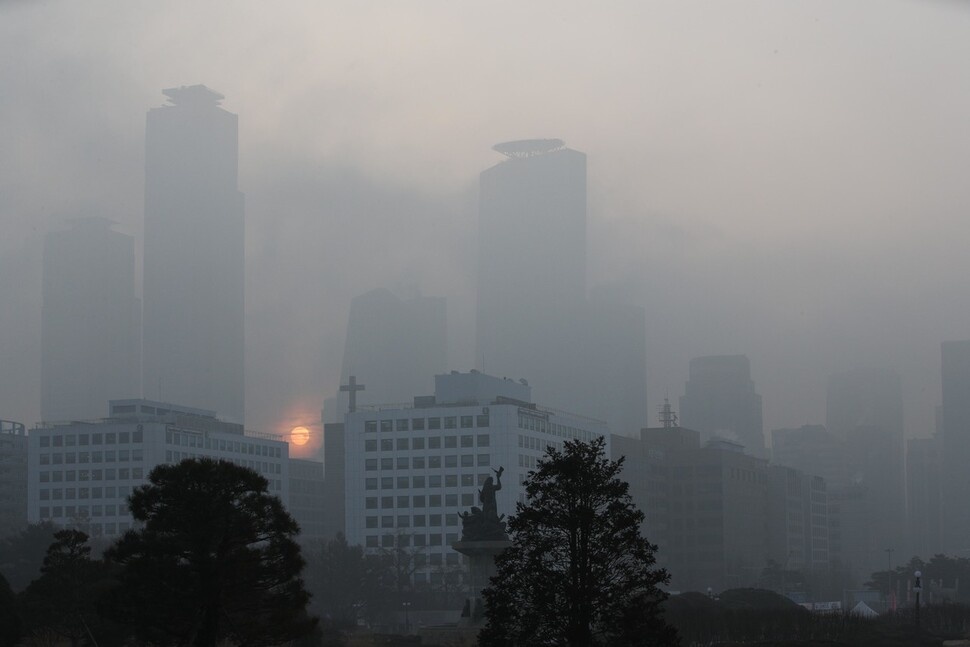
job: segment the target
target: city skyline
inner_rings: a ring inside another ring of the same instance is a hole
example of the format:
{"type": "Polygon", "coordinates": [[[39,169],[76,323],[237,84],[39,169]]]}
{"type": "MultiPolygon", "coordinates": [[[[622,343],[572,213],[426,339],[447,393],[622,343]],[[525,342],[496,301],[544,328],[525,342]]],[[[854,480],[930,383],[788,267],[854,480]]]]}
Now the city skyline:
{"type": "MultiPolygon", "coordinates": [[[[589,156],[589,286],[604,286],[647,309],[649,412],[686,380],[688,358],[717,353],[746,353],[765,402],[765,430],[823,422],[826,376],[860,366],[890,366],[901,374],[907,435],[928,436],[940,395],[938,343],[965,337],[970,306],[956,298],[965,262],[959,243],[966,235],[966,114],[970,101],[962,80],[967,13],[955,3],[764,6],[754,18],[711,4],[700,21],[695,7],[578,8],[539,3],[509,18],[481,8],[429,8],[426,14],[345,7],[333,14],[300,4],[259,18],[237,14],[223,24],[210,9],[62,8],[52,15],[43,4],[10,3],[1,8],[7,99],[0,108],[12,138],[2,154],[0,291],[9,307],[0,315],[0,350],[18,372],[0,377],[6,416],[30,422],[39,418],[39,246],[51,218],[90,204],[140,241],[144,110],[157,104],[158,88],[203,82],[227,94],[226,109],[241,115],[240,187],[247,193],[247,330],[250,424],[271,431],[293,418],[316,419],[322,395],[338,388],[327,367],[339,365],[350,300],[354,295],[404,279],[447,299],[456,331],[472,329],[474,271],[475,175],[493,161],[492,143],[518,137],[560,137],[589,156]],[[552,15],[561,17],[561,30],[536,30],[552,15]],[[392,37],[366,25],[399,24],[392,37]],[[183,47],[142,47],[176,37],[183,47]]],[[[468,332],[449,340],[455,369],[475,365],[468,332]]]]}

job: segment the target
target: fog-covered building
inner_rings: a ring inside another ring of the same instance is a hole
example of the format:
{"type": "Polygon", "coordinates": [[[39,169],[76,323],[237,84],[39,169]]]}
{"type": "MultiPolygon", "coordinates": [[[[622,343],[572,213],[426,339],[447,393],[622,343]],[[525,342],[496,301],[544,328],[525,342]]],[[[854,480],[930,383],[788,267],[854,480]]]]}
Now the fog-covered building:
{"type": "Polygon", "coordinates": [[[94,217],[71,220],[69,229],[47,233],[44,241],[41,335],[41,415],[43,420],[58,421],[95,418],[103,415],[105,401],[111,398],[136,397],[141,394],[140,355],[140,301],[136,298],[134,238],[111,229],[112,221],[94,217]]]}
{"type": "Polygon", "coordinates": [[[19,531],[27,524],[27,437],[23,423],[4,420],[0,420],[0,537],[19,531]]]}
{"type": "Polygon", "coordinates": [[[363,545],[368,552],[404,551],[415,559],[414,581],[417,585],[436,584],[461,565],[461,556],[450,547],[461,537],[460,512],[479,505],[479,487],[500,468],[504,468],[496,503],[500,514],[511,515],[524,492],[521,483],[549,446],[560,447],[568,439],[590,440],[607,434],[604,422],[545,408],[532,402],[531,387],[522,383],[476,372],[435,375],[435,395],[414,398],[413,405],[384,407],[373,405],[345,415],[345,525],[348,542],[363,545]]]}
{"type": "MultiPolygon", "coordinates": [[[[359,404],[407,402],[417,393],[429,392],[433,387],[433,376],[447,370],[447,326],[446,299],[439,297],[427,297],[414,294],[401,297],[382,287],[360,295],[352,300],[349,316],[341,374],[341,384],[346,384],[351,375],[366,388],[355,395],[359,404]]],[[[328,422],[340,421],[348,406],[348,393],[342,392],[324,413],[328,422]]]]}
{"type": "Polygon", "coordinates": [[[328,522],[326,515],[324,492],[324,464],[318,461],[292,458],[289,461],[289,479],[287,509],[300,526],[299,540],[306,542],[328,538],[328,522]]]}
{"type": "Polygon", "coordinates": [[[761,396],[756,392],[751,376],[750,363],[746,355],[704,356],[691,359],[689,365],[689,378],[685,386],[685,395],[680,398],[680,412],[683,426],[701,432],[703,442],[716,436],[741,445],[748,454],[762,458],[767,457],[764,437],[761,396]]]}
{"type": "Polygon", "coordinates": [[[177,463],[183,459],[205,457],[228,461],[253,469],[268,480],[270,493],[287,502],[289,498],[289,473],[288,444],[274,435],[244,433],[242,425],[217,419],[215,412],[147,400],[131,399],[110,401],[108,417],[96,421],[43,424],[32,429],[28,436],[28,462],[27,513],[30,524],[48,520],[63,526],[79,527],[93,536],[116,536],[131,528],[132,522],[126,500],[134,488],[147,482],[147,475],[156,465],[177,463]]]}
{"type": "Polygon", "coordinates": [[[144,354],[144,394],[148,397],[216,411],[233,422],[244,421],[244,203],[237,185],[238,149],[238,116],[219,107],[223,96],[201,85],[163,90],[171,103],[148,111],[146,141],[143,344],[144,354]]]}
{"type": "Polygon", "coordinates": [[[492,374],[527,379],[536,386],[536,399],[552,407],[582,410],[585,414],[607,421],[614,432],[634,434],[646,420],[645,326],[643,308],[587,298],[587,239],[586,155],[564,147],[561,140],[527,140],[499,144],[494,148],[508,159],[480,173],[478,292],[476,330],[476,365],[492,374]]]}
{"type": "Polygon", "coordinates": [[[947,554],[965,556],[970,544],[970,508],[967,504],[967,497],[970,492],[970,340],[942,342],[942,453],[943,481],[942,485],[943,519],[943,547],[947,554]]]}

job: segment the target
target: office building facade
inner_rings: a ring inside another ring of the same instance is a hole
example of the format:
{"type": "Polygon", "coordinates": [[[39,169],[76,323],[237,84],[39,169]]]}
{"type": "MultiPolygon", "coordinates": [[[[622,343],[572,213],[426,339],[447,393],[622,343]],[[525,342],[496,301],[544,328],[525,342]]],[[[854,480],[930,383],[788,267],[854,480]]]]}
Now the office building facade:
{"type": "Polygon", "coordinates": [[[345,415],[345,525],[348,542],[363,545],[368,553],[406,552],[414,558],[414,585],[439,585],[450,570],[461,568],[461,556],[450,547],[461,538],[460,513],[480,504],[479,487],[500,468],[504,468],[497,500],[499,514],[512,515],[516,502],[525,499],[522,483],[549,446],[561,448],[566,439],[588,440],[606,435],[606,423],[541,407],[531,401],[531,387],[511,380],[493,377],[476,372],[435,375],[435,396],[416,397],[412,406],[367,407],[345,415]]]}
{"type": "Polygon", "coordinates": [[[21,530],[27,525],[27,438],[25,427],[22,423],[4,420],[0,420],[0,538],[21,530]]]}

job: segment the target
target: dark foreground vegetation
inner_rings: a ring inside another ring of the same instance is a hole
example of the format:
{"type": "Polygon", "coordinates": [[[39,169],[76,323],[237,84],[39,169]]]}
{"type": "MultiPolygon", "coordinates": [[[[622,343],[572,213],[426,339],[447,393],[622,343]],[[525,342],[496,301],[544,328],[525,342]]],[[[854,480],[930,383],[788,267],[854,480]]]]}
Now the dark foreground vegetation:
{"type": "Polygon", "coordinates": [[[941,646],[945,640],[960,640],[970,635],[970,604],[946,604],[921,607],[920,628],[916,628],[914,610],[910,608],[869,619],[846,612],[812,613],[784,597],[769,591],[753,589],[737,589],[723,592],[716,601],[704,594],[695,592],[672,596],[665,604],[665,617],[678,631],[683,647],[753,645],[774,645],[790,647],[868,647],[941,646]]]}

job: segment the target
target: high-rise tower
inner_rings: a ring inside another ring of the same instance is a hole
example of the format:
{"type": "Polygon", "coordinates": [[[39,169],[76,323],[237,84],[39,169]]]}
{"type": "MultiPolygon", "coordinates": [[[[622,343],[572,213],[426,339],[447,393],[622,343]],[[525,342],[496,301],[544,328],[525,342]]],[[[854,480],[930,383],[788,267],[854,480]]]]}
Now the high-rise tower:
{"type": "Polygon", "coordinates": [[[135,291],[134,241],[132,237],[113,230],[111,221],[101,218],[80,218],[70,222],[72,228],[47,234],[43,251],[41,403],[41,416],[46,421],[88,420],[107,416],[106,404],[109,399],[140,396],[139,304],[135,291]]]}
{"type": "Polygon", "coordinates": [[[565,148],[561,139],[511,141],[494,147],[508,159],[480,173],[479,255],[476,364],[483,371],[496,375],[526,379],[536,385],[536,399],[556,407],[607,421],[614,432],[632,434],[647,423],[644,318],[642,308],[587,299],[586,258],[586,154],[565,148]]]}
{"type": "Polygon", "coordinates": [[[970,340],[943,342],[942,347],[942,460],[943,468],[942,497],[943,501],[942,516],[944,549],[949,554],[965,556],[970,548],[970,509],[966,504],[970,489],[970,340]]]}
{"type": "Polygon", "coordinates": [[[724,356],[708,356],[691,359],[689,365],[689,378],[685,388],[686,393],[680,400],[682,426],[702,432],[702,441],[718,435],[743,444],[747,452],[758,457],[767,458],[764,439],[761,395],[756,393],[752,379],[749,359],[744,355],[728,355],[724,356]]]}
{"type": "Polygon", "coordinates": [[[243,197],[237,187],[238,145],[238,117],[219,107],[223,96],[201,85],[163,90],[171,104],[150,110],[147,114],[144,271],[144,392],[147,397],[215,411],[225,419],[242,423],[244,412],[244,234],[243,197]]]}

